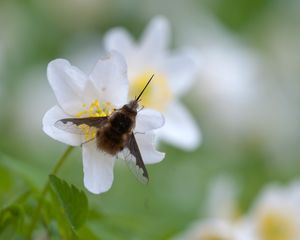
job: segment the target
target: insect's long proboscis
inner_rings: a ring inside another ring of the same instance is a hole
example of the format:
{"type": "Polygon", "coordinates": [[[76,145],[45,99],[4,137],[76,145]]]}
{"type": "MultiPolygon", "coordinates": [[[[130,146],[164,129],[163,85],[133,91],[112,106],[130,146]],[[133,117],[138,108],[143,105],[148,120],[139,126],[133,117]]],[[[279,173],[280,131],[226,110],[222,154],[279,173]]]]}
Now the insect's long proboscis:
{"type": "Polygon", "coordinates": [[[154,74],[153,74],[150,79],[149,79],[147,83],[139,95],[136,99],[136,101],[139,101],[139,99],[142,95],[145,90],[153,78],[154,76],[154,74]]]}

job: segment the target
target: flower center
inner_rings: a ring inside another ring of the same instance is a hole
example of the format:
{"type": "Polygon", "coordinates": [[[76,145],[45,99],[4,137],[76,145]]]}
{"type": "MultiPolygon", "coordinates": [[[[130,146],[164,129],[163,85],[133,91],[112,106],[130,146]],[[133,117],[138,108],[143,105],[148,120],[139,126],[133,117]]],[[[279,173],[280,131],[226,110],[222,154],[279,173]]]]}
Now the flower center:
{"type": "Polygon", "coordinates": [[[216,234],[206,234],[202,236],[198,239],[203,240],[227,240],[227,238],[225,238],[216,234]]]}
{"type": "MultiPolygon", "coordinates": [[[[154,79],[151,82],[141,97],[141,105],[163,111],[166,109],[171,99],[172,95],[171,89],[168,83],[167,78],[163,74],[155,73],[154,79]]],[[[145,71],[144,73],[131,80],[130,85],[129,95],[132,99],[138,96],[147,83],[154,71],[145,71]]]]}
{"type": "MultiPolygon", "coordinates": [[[[104,104],[100,104],[98,100],[94,100],[91,104],[87,105],[88,104],[83,104],[83,106],[82,106],[84,110],[79,112],[74,116],[80,118],[95,117],[105,117],[111,115],[114,110],[115,112],[115,110],[109,102],[105,102],[104,104]]],[[[91,140],[91,139],[95,138],[97,131],[97,129],[86,124],[82,124],[78,126],[82,131],[84,136],[84,140],[87,141],[91,140]]]]}
{"type": "Polygon", "coordinates": [[[294,225],[291,219],[287,219],[289,218],[287,216],[283,216],[278,213],[270,213],[266,215],[265,215],[261,221],[260,223],[260,227],[259,231],[263,240],[282,240],[295,239],[296,234],[296,230],[294,225]]]}
{"type": "Polygon", "coordinates": [[[74,116],[79,117],[103,117],[108,116],[115,110],[109,102],[105,102],[105,103],[101,105],[99,102],[99,100],[94,100],[90,105],[84,104],[83,105],[84,110],[79,112],[74,116]]]}

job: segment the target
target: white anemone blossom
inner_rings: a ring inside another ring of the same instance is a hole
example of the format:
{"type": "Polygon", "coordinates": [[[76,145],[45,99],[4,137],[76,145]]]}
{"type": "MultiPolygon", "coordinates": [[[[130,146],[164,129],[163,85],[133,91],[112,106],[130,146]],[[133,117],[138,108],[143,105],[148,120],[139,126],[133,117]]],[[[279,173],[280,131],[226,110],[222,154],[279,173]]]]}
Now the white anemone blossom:
{"type": "Polygon", "coordinates": [[[214,239],[223,240],[239,240],[235,238],[235,229],[233,225],[228,221],[227,221],[220,219],[206,219],[206,220],[195,223],[181,236],[176,239],[177,240],[216,240],[214,239]]]}
{"type": "Polygon", "coordinates": [[[247,219],[251,227],[252,237],[253,240],[296,240],[300,239],[300,182],[295,182],[286,187],[274,184],[266,186],[258,198],[251,211],[247,219]]]}
{"type": "Polygon", "coordinates": [[[240,221],[239,217],[237,214],[237,198],[238,188],[233,179],[226,175],[222,175],[214,179],[209,185],[209,190],[207,196],[206,203],[204,207],[207,216],[192,223],[185,232],[184,232],[175,240],[251,240],[247,231],[245,223],[240,221]],[[220,204],[220,199],[222,199],[222,204],[220,204]]]}
{"type": "MultiPolygon", "coordinates": [[[[118,109],[128,102],[128,84],[126,63],[121,55],[113,51],[106,58],[98,61],[91,73],[87,75],[64,59],[57,59],[49,63],[47,71],[48,79],[56,97],[58,104],[53,107],[44,115],[43,122],[43,129],[45,133],[54,139],[69,145],[76,146],[82,146],[83,169],[84,175],[84,186],[91,192],[97,194],[107,191],[111,187],[113,180],[113,168],[116,157],[97,149],[95,140],[86,142],[87,135],[81,134],[76,134],[65,131],[56,127],[55,123],[59,120],[72,117],[92,117],[107,116],[111,114],[114,109],[118,109]]],[[[159,152],[154,149],[154,134],[153,130],[161,127],[164,123],[164,119],[160,113],[156,111],[148,109],[143,109],[138,112],[134,132],[142,134],[136,134],[135,137],[145,164],[150,164],[160,162],[164,157],[164,153],[159,152]]],[[[90,134],[95,135],[95,132],[90,134]]]]}
{"type": "Polygon", "coordinates": [[[253,240],[250,235],[249,231],[243,222],[233,222],[228,219],[214,218],[209,218],[199,221],[190,226],[189,229],[180,236],[174,239],[177,240],[253,240]]]}
{"type": "Polygon", "coordinates": [[[155,17],[146,28],[139,43],[135,42],[129,33],[122,28],[116,28],[109,31],[104,38],[104,42],[106,50],[116,50],[122,54],[126,59],[128,66],[128,76],[130,83],[130,88],[129,93],[131,97],[137,96],[139,90],[146,82],[153,73],[155,76],[150,86],[147,90],[142,100],[142,105],[156,109],[164,113],[166,121],[165,125],[157,131],[158,138],[169,143],[187,150],[195,149],[201,143],[201,135],[200,130],[191,115],[185,107],[178,99],[187,92],[192,85],[196,72],[196,66],[187,52],[179,51],[172,53],[168,51],[167,46],[169,42],[170,29],[168,21],[162,17],[155,17]]]}

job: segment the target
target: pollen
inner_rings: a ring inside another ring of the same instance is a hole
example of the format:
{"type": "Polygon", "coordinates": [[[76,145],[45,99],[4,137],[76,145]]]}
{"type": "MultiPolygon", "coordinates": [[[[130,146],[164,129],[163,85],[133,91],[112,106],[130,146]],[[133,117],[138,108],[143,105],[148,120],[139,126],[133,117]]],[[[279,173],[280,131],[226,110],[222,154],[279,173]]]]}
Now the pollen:
{"type": "Polygon", "coordinates": [[[84,104],[81,106],[85,109],[84,110],[77,113],[76,116],[77,117],[103,117],[108,116],[115,110],[109,102],[106,102],[102,104],[99,103],[99,100],[94,100],[90,105],[84,104]]]}
{"type": "MultiPolygon", "coordinates": [[[[200,235],[199,239],[204,240],[225,240],[228,239],[223,236],[220,236],[216,234],[210,233],[206,234],[205,234],[201,236],[200,235]]],[[[197,239],[198,239],[198,238],[194,238],[197,239]]]]}
{"type": "Polygon", "coordinates": [[[141,97],[141,105],[163,111],[167,108],[169,104],[172,97],[172,93],[167,78],[164,74],[157,73],[154,71],[146,71],[134,78],[129,80],[131,80],[130,86],[129,95],[133,100],[136,96],[137,97],[154,72],[154,78],[145,91],[141,97]]]}
{"type": "MultiPolygon", "coordinates": [[[[84,110],[77,113],[75,116],[79,118],[88,117],[105,117],[111,115],[114,110],[115,112],[115,110],[112,105],[108,102],[105,102],[101,105],[98,99],[95,100],[89,104],[84,103],[82,106],[84,110]]],[[[97,132],[97,128],[91,127],[85,124],[83,124],[79,126],[84,136],[84,141],[88,141],[95,138],[97,132]]]]}
{"type": "Polygon", "coordinates": [[[97,129],[89,126],[85,124],[80,125],[79,127],[81,130],[84,136],[84,140],[87,141],[88,141],[95,138],[97,131],[97,129]]]}
{"type": "Polygon", "coordinates": [[[291,219],[290,220],[288,216],[282,216],[284,215],[278,213],[272,212],[273,213],[268,213],[261,219],[259,231],[262,238],[262,239],[267,240],[278,240],[295,239],[296,235],[296,228],[294,224],[291,219]]]}

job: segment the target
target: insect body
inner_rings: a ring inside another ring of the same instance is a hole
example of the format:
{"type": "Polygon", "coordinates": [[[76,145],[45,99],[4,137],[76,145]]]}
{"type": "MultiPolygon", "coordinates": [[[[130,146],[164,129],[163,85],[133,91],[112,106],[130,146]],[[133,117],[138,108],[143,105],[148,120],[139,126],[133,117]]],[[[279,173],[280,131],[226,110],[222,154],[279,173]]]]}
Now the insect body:
{"type": "Polygon", "coordinates": [[[138,146],[134,135],[133,130],[135,127],[139,99],[152,79],[154,75],[152,76],[139,95],[136,99],[132,100],[121,108],[114,111],[111,115],[103,117],[70,118],[61,119],[55,123],[55,126],[63,130],[78,134],[82,134],[83,132],[81,127],[86,126],[96,129],[96,136],[88,141],[96,139],[97,148],[107,154],[116,155],[124,150],[126,154],[123,156],[127,161],[132,172],[144,183],[148,182],[148,174],[146,169],[138,146]]]}
{"type": "Polygon", "coordinates": [[[97,143],[97,147],[105,152],[110,153],[108,154],[114,155],[123,150],[126,145],[133,134],[133,130],[135,126],[135,123],[137,112],[138,103],[134,100],[128,104],[124,105],[121,109],[117,110],[111,114],[112,115],[105,120],[102,124],[102,128],[101,126],[97,131],[96,137],[97,143]]]}

